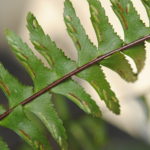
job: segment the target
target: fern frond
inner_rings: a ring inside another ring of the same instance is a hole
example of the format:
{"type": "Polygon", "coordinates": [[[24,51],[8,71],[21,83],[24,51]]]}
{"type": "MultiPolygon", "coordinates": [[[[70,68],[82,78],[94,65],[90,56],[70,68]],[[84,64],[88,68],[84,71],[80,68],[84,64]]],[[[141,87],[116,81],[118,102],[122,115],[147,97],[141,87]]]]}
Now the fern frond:
{"type": "MultiPolygon", "coordinates": [[[[79,69],[78,73],[76,75],[89,83],[99,95],[99,96],[105,103],[108,108],[116,114],[120,114],[120,109],[119,102],[115,94],[111,89],[110,85],[106,78],[102,68],[104,66],[114,71],[127,81],[132,82],[136,80],[138,74],[142,69],[144,65],[146,52],[145,51],[144,42],[131,48],[124,52],[116,51],[114,55],[110,54],[108,58],[96,63],[82,71],[79,68],[101,56],[109,53],[113,50],[119,48],[144,36],[150,34],[150,29],[144,25],[130,0],[111,0],[113,10],[119,18],[123,28],[125,36],[123,41],[114,31],[113,27],[109,22],[104,9],[101,5],[100,1],[96,0],[87,0],[91,15],[91,20],[97,37],[98,47],[95,46],[89,38],[76,13],[70,0],[65,0],[64,5],[64,20],[69,34],[78,52],[78,59],[76,62],[65,56],[64,51],[58,48],[54,41],[53,42],[48,34],[47,36],[32,13],[27,14],[27,25],[30,35],[30,39],[35,48],[47,61],[50,67],[51,68],[45,67],[43,63],[34,54],[29,46],[25,43],[13,32],[9,30],[6,30],[6,35],[8,42],[11,47],[13,52],[19,61],[26,69],[33,81],[33,86],[27,86],[23,85],[0,64],[0,87],[8,98],[10,114],[0,121],[0,125],[11,129],[19,135],[35,150],[52,149],[51,145],[47,139],[45,128],[50,132],[52,136],[63,150],[67,150],[67,135],[63,123],[59,117],[54,107],[51,98],[53,94],[62,95],[70,99],[80,108],[87,113],[97,117],[101,116],[101,112],[98,106],[88,93],[85,92],[84,88],[75,81],[73,79],[64,78],[63,82],[51,89],[50,92],[37,97],[35,101],[21,106],[21,102],[49,85],[75,71],[79,69]],[[128,61],[126,60],[125,55],[130,56],[134,61],[138,70],[136,75],[133,71],[128,61]]],[[[143,0],[142,1],[147,11],[149,17],[150,15],[150,5],[149,1],[143,0]]],[[[84,133],[82,135],[82,130],[76,123],[73,129],[77,128],[81,131],[81,135],[86,140],[84,133]]],[[[0,107],[0,113],[3,113],[5,110],[1,104],[0,107]]],[[[92,128],[95,124],[90,124],[92,128]]],[[[83,122],[82,126],[86,126],[83,122]]]]}

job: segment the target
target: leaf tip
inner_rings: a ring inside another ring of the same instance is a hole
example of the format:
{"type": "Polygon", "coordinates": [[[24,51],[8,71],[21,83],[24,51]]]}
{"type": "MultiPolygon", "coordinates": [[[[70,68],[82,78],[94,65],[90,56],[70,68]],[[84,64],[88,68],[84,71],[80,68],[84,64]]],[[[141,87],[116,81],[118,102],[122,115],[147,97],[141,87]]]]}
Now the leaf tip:
{"type": "Polygon", "coordinates": [[[9,30],[11,29],[6,28],[4,31],[4,33],[6,37],[7,40],[8,38],[9,37],[10,37],[13,32],[14,31],[9,30]]]}
{"type": "Polygon", "coordinates": [[[30,31],[33,29],[35,29],[39,27],[39,24],[36,18],[33,14],[34,13],[29,12],[27,15],[26,19],[27,21],[27,27],[29,30],[30,31]]]}

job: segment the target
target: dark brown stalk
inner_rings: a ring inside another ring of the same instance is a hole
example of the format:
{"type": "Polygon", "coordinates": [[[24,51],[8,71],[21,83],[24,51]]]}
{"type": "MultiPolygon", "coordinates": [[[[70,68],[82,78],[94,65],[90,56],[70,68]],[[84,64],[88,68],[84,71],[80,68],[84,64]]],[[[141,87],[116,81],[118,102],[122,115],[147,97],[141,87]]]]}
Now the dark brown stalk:
{"type": "Polygon", "coordinates": [[[24,100],[17,105],[12,108],[11,108],[4,113],[0,115],[0,120],[1,120],[7,116],[19,105],[23,105],[27,104],[31,102],[35,99],[48,91],[52,88],[56,86],[64,81],[69,78],[76,74],[93,65],[98,62],[103,60],[107,58],[115,53],[120,52],[126,50],[143,42],[150,39],[150,35],[148,35],[144,37],[128,44],[123,46],[123,47],[116,49],[105,54],[98,57],[78,68],[67,74],[61,78],[55,81],[46,87],[42,89],[28,98],[24,100]]]}

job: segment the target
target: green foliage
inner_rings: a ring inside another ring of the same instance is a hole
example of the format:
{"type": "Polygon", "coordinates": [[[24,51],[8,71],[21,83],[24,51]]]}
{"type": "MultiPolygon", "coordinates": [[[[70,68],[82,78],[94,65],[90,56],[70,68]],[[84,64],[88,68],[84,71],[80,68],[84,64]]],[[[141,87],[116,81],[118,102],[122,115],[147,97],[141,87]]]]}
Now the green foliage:
{"type": "MultiPolygon", "coordinates": [[[[85,32],[85,31],[80,23],[80,21],[77,17],[73,8],[71,2],[66,0],[65,3],[64,15],[65,21],[67,28],[67,30],[73,41],[78,51],[78,65],[80,66],[90,61],[98,56],[98,52],[97,49],[92,43],[89,39],[85,32]],[[74,29],[75,32],[74,33],[72,29],[74,29]]],[[[115,95],[111,89],[110,88],[109,84],[105,78],[105,76],[101,68],[98,64],[95,65],[79,73],[79,77],[84,79],[90,83],[97,92],[101,98],[103,100],[104,100],[108,108],[114,112],[118,114],[120,112],[119,107],[118,101],[115,95]]]]}
{"type": "Polygon", "coordinates": [[[0,114],[4,113],[5,111],[4,107],[1,105],[0,106],[0,114]]]}
{"type": "Polygon", "coordinates": [[[84,150],[82,149],[91,150],[98,150],[105,145],[108,140],[107,133],[107,132],[104,121],[102,119],[98,118],[94,118],[88,115],[81,113],[76,116],[74,114],[66,101],[68,100],[63,97],[58,95],[56,95],[53,97],[53,101],[55,106],[58,113],[62,119],[67,130],[68,136],[69,149],[74,150],[84,150]]]}
{"type": "Polygon", "coordinates": [[[0,148],[3,150],[9,150],[9,149],[6,143],[0,138],[0,148]]]}
{"type": "MultiPolygon", "coordinates": [[[[149,34],[149,28],[146,28],[144,24],[140,19],[140,18],[132,4],[130,0],[111,0],[112,3],[112,7],[114,11],[120,20],[121,23],[124,30],[124,35],[125,40],[124,41],[125,43],[129,43],[145,35],[149,34]],[[137,32],[138,31],[140,32],[137,32]]],[[[146,53],[144,49],[144,43],[142,44],[137,46],[125,52],[125,54],[132,58],[134,61],[137,67],[138,72],[140,72],[144,65],[145,57],[146,57],[146,53]]]]}
{"type": "MultiPolygon", "coordinates": [[[[28,24],[28,28],[30,32],[30,37],[32,42],[37,50],[47,59],[50,66],[51,67],[46,74],[48,74],[47,77],[47,82],[44,84],[48,84],[58,79],[67,73],[71,71],[76,68],[76,63],[66,57],[61,50],[57,48],[55,43],[52,41],[51,40],[49,36],[45,34],[41,27],[39,25],[35,17],[30,13],[29,13],[27,17],[28,24]]],[[[90,97],[83,89],[79,84],[74,81],[70,79],[71,80],[66,81],[58,86],[52,89],[52,92],[63,95],[69,98],[74,102],[82,109],[86,112],[89,113],[90,113],[96,116],[99,116],[100,114],[99,108],[97,107],[95,102],[90,97]]],[[[41,70],[38,71],[41,72],[41,70]]]]}
{"type": "Polygon", "coordinates": [[[148,102],[149,100],[149,96],[148,98],[147,93],[143,93],[142,95],[138,96],[136,100],[140,103],[143,108],[145,115],[145,116],[147,120],[148,122],[150,118],[150,110],[148,102]]]}
{"type": "MultiPolygon", "coordinates": [[[[6,31],[6,35],[8,42],[11,47],[14,54],[18,60],[26,69],[33,81],[33,86],[27,86],[23,85],[4,68],[2,64],[0,64],[0,87],[8,98],[9,108],[15,108],[11,114],[2,120],[0,121],[0,125],[11,129],[24,139],[34,150],[41,150],[45,149],[48,150],[52,149],[48,139],[46,130],[48,130],[59,145],[62,150],[67,150],[67,137],[65,129],[59,115],[63,118],[64,122],[70,117],[64,103],[61,105],[65,107],[62,112],[63,116],[60,115],[59,110],[61,107],[56,111],[53,105],[51,97],[57,95],[63,95],[71,100],[80,108],[87,113],[97,117],[101,116],[101,112],[95,101],[91,97],[77,82],[72,79],[68,79],[54,88],[48,93],[42,95],[32,102],[24,106],[18,106],[18,103],[27,98],[56,80],[77,68],[89,62],[95,58],[122,46],[150,33],[150,29],[144,25],[137,13],[130,0],[111,0],[113,9],[121,23],[124,31],[124,40],[121,40],[119,36],[115,33],[112,26],[109,22],[104,9],[98,0],[87,0],[91,15],[91,20],[97,37],[98,47],[95,46],[90,40],[84,28],[81,24],[79,19],[77,16],[70,0],[65,0],[64,7],[64,19],[68,33],[72,40],[78,52],[78,59],[76,62],[66,57],[61,49],[57,48],[57,46],[48,35],[47,36],[32,13],[29,13],[27,17],[27,25],[30,35],[30,39],[36,50],[47,60],[49,67],[46,67],[35,55],[26,43],[25,43],[13,32],[9,30],[6,31]]],[[[87,81],[96,91],[109,109],[116,114],[120,114],[120,109],[119,102],[115,94],[111,89],[110,85],[106,78],[102,68],[104,66],[116,72],[125,80],[129,82],[134,82],[137,78],[138,73],[141,71],[144,65],[146,52],[143,43],[122,53],[117,53],[85,70],[77,74],[78,77],[87,81]],[[134,73],[128,61],[125,57],[125,54],[132,58],[136,65],[137,69],[137,73],[134,73]]],[[[91,150],[92,145],[87,138],[87,134],[90,134],[95,140],[94,146],[101,141],[96,140],[100,135],[93,132],[86,134],[87,128],[92,128],[96,130],[100,130],[98,124],[100,123],[92,119],[92,121],[85,117],[82,121],[71,122],[69,127],[69,132],[77,143],[83,140],[87,145],[87,149],[91,150]],[[77,134],[82,139],[77,139],[77,134]]],[[[150,4],[146,0],[142,0],[143,3],[149,15],[150,4]]],[[[0,105],[0,112],[2,113],[6,110],[0,105]]],[[[82,144],[78,147],[83,147],[83,142],[82,144]]]]}
{"type": "MultiPolygon", "coordinates": [[[[91,14],[91,20],[97,36],[98,44],[98,49],[99,55],[100,55],[120,47],[123,46],[123,42],[115,32],[114,32],[113,28],[110,23],[109,24],[108,18],[105,14],[105,10],[104,9],[101,5],[99,1],[95,0],[88,0],[89,5],[91,14]]],[[[121,52],[117,54],[116,54],[105,60],[99,63],[102,65],[109,68],[118,73],[121,77],[127,81],[132,82],[134,82],[137,78],[136,74],[134,73],[133,72],[130,65],[123,54],[121,52]]]]}
{"type": "Polygon", "coordinates": [[[148,15],[150,21],[150,1],[148,0],[141,0],[145,7],[148,15]]]}

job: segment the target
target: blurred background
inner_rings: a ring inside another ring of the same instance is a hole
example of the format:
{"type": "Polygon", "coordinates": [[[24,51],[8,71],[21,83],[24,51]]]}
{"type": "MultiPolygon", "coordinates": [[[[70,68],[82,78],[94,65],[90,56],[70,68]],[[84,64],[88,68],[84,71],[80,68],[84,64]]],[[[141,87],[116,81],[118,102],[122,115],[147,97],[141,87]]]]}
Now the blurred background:
{"type": "MultiPolygon", "coordinates": [[[[95,91],[84,81],[77,79],[79,81],[98,103],[103,113],[103,119],[94,119],[87,116],[82,112],[73,104],[65,100],[64,100],[68,106],[66,106],[63,101],[62,104],[58,104],[56,99],[54,101],[59,112],[59,105],[63,105],[65,110],[71,112],[70,116],[63,115],[62,117],[65,122],[65,124],[68,128],[69,139],[71,150],[75,150],[79,149],[84,150],[100,150],[98,149],[107,150],[150,150],[150,122],[149,118],[150,114],[149,107],[150,109],[150,84],[149,80],[150,74],[150,51],[149,53],[150,45],[146,42],[147,58],[146,64],[137,81],[133,84],[124,82],[116,73],[104,68],[108,80],[110,81],[112,88],[116,93],[120,100],[121,110],[121,114],[117,116],[111,113],[100,100],[95,91]],[[91,127],[95,127],[95,131],[88,132],[91,127]],[[85,126],[85,121],[90,126],[85,126]],[[73,133],[74,130],[79,132],[73,133]],[[73,144],[72,140],[75,141],[73,144]]],[[[23,83],[28,85],[32,85],[32,81],[22,66],[17,61],[11,52],[5,39],[4,30],[8,28],[14,31],[18,34],[33,48],[29,40],[28,32],[26,28],[26,14],[30,11],[35,15],[45,31],[46,31],[57,44],[57,46],[63,49],[68,56],[75,60],[77,59],[77,54],[74,46],[66,31],[65,25],[63,21],[63,4],[64,0],[25,0],[0,0],[1,4],[0,5],[0,62],[2,62],[7,69],[23,83]]],[[[90,16],[87,3],[86,1],[76,0],[71,0],[76,10],[76,12],[85,28],[92,41],[97,45],[96,38],[90,20],[90,16]]],[[[20,138],[11,131],[0,127],[0,134],[8,143],[11,149],[12,150],[20,150],[22,142],[20,138]]],[[[117,18],[112,11],[109,0],[101,0],[102,4],[106,9],[105,9],[110,21],[118,35],[123,39],[124,36],[122,28],[117,18]]],[[[148,26],[148,19],[144,8],[140,0],[132,0],[132,1],[144,23],[148,26]]],[[[7,101],[5,96],[0,89],[0,103],[6,103],[7,101]]],[[[130,59],[130,61],[134,69],[136,68],[130,59]]],[[[21,149],[29,149],[24,145],[21,149]]]]}

